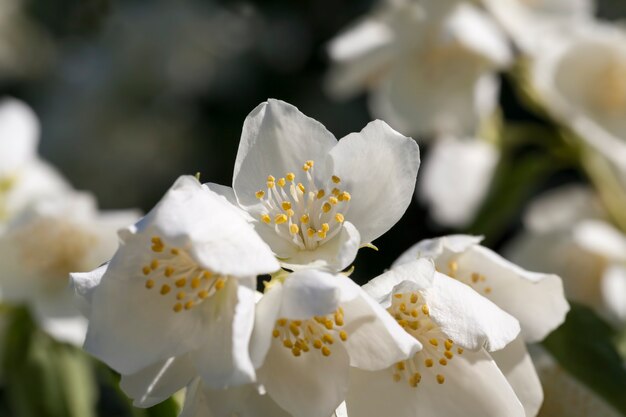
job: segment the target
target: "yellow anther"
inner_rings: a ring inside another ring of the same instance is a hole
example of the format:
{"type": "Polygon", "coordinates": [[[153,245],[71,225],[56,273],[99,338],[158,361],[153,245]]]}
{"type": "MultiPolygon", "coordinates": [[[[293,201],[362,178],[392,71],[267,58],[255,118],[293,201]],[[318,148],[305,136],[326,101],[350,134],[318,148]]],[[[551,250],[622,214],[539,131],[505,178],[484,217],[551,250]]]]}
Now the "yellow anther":
{"type": "Polygon", "coordinates": [[[208,279],[212,277],[212,273],[209,271],[204,271],[202,274],[202,278],[204,279],[208,279]]]}
{"type": "Polygon", "coordinates": [[[291,340],[287,339],[283,341],[283,342],[284,347],[291,348],[289,349],[293,348],[293,342],[292,344],[291,340]]]}
{"type": "Polygon", "coordinates": [[[312,228],[309,227],[307,230],[307,233],[308,237],[312,237],[316,234],[316,230],[312,228]]]}
{"type": "Polygon", "coordinates": [[[267,224],[270,224],[271,222],[271,218],[268,214],[265,214],[261,215],[261,221],[267,224]]]}
{"type": "Polygon", "coordinates": [[[181,291],[176,294],[176,298],[179,300],[184,300],[182,299],[186,298],[186,293],[183,291],[181,291]]]}
{"type": "Polygon", "coordinates": [[[413,322],[409,323],[409,327],[413,330],[417,330],[418,329],[420,325],[419,321],[411,321],[413,322]]]}
{"type": "Polygon", "coordinates": [[[341,190],[337,188],[333,188],[331,192],[335,197],[337,197],[341,194],[341,190]]]}
{"type": "Polygon", "coordinates": [[[199,294],[197,294],[200,299],[204,299],[208,298],[209,294],[208,290],[202,290],[197,293],[199,294]]]}
{"type": "Polygon", "coordinates": [[[403,294],[397,293],[393,295],[395,296],[394,297],[398,299],[401,299],[403,296],[403,294]]]}
{"type": "Polygon", "coordinates": [[[333,329],[334,325],[333,321],[332,321],[329,319],[325,319],[323,323],[326,328],[327,329],[329,330],[333,329]]]}
{"type": "Polygon", "coordinates": [[[474,273],[471,274],[471,277],[472,283],[477,283],[479,281],[480,277],[480,275],[479,274],[474,272],[474,273]]]}
{"type": "Polygon", "coordinates": [[[160,238],[156,237],[154,237],[151,239],[152,243],[151,249],[155,252],[162,252],[164,248],[164,246],[160,238]]]}
{"type": "Polygon", "coordinates": [[[314,161],[312,160],[308,160],[304,163],[307,165],[311,168],[314,166],[314,161]]]}
{"type": "Polygon", "coordinates": [[[287,320],[283,318],[284,319],[278,319],[277,321],[277,325],[281,326],[285,326],[287,324],[287,320]]]}
{"type": "Polygon", "coordinates": [[[458,270],[458,263],[455,261],[453,260],[448,263],[449,273],[448,275],[454,278],[455,278],[456,274],[458,270]]]}
{"type": "Polygon", "coordinates": [[[334,175],[331,177],[332,181],[336,184],[338,184],[342,181],[341,180],[338,176],[334,175]]]}
{"type": "Polygon", "coordinates": [[[302,170],[306,172],[310,170],[308,169],[312,168],[307,164],[306,163],[302,166],[302,170]]]}
{"type": "Polygon", "coordinates": [[[437,339],[435,338],[431,338],[429,341],[430,344],[436,347],[439,344],[437,339]]]}
{"type": "Polygon", "coordinates": [[[187,301],[184,305],[184,308],[187,310],[191,309],[194,305],[194,301],[193,300],[189,300],[191,301],[187,301]]]}
{"type": "Polygon", "coordinates": [[[412,293],[410,297],[410,302],[414,304],[417,303],[418,299],[418,295],[416,293],[412,293]]]}
{"type": "Polygon", "coordinates": [[[318,237],[321,239],[325,239],[327,235],[327,233],[325,231],[321,230],[320,229],[317,233],[318,237]]]}
{"type": "Polygon", "coordinates": [[[295,323],[291,323],[289,327],[289,329],[294,336],[299,336],[300,332],[299,325],[298,327],[295,323]]]}
{"type": "Polygon", "coordinates": [[[315,339],[313,343],[313,347],[317,349],[320,349],[322,346],[323,345],[321,340],[317,339],[315,339]]]}
{"type": "Polygon", "coordinates": [[[330,230],[330,227],[328,223],[323,223],[321,229],[322,231],[327,232],[330,230]]]}
{"type": "Polygon", "coordinates": [[[144,266],[142,270],[144,274],[145,275],[146,275],[150,274],[151,270],[152,269],[148,266],[144,266]]]}
{"type": "Polygon", "coordinates": [[[151,261],[150,267],[152,270],[156,270],[158,268],[159,264],[158,260],[155,259],[151,261]]]}
{"type": "Polygon", "coordinates": [[[344,322],[343,315],[337,312],[336,312],[334,316],[335,322],[336,325],[341,326],[345,323],[344,322]]]}
{"type": "Polygon", "coordinates": [[[296,224],[291,224],[290,227],[290,233],[293,235],[295,235],[299,233],[299,226],[296,224]]]}
{"type": "Polygon", "coordinates": [[[331,351],[327,346],[323,346],[321,349],[322,354],[327,357],[330,356],[331,352],[331,351]]]}
{"type": "Polygon", "coordinates": [[[221,279],[218,279],[215,284],[215,287],[218,291],[224,288],[225,284],[225,280],[221,279]]]}
{"type": "Polygon", "coordinates": [[[424,361],[425,366],[429,368],[433,366],[433,360],[429,358],[424,361]]]}
{"type": "Polygon", "coordinates": [[[463,354],[464,350],[463,348],[459,347],[458,349],[457,347],[457,352],[459,355],[463,354]]]}
{"type": "Polygon", "coordinates": [[[453,353],[449,351],[445,351],[444,354],[444,356],[448,359],[452,359],[454,355],[453,354],[453,353]]]}
{"type": "Polygon", "coordinates": [[[294,216],[295,214],[294,210],[290,209],[286,210],[286,215],[290,218],[294,216]]]}
{"type": "Polygon", "coordinates": [[[300,191],[304,194],[306,190],[303,184],[302,183],[298,183],[297,186],[299,190],[300,191]]]}
{"type": "Polygon", "coordinates": [[[165,284],[163,285],[162,286],[160,292],[161,295],[165,295],[167,294],[171,291],[171,287],[169,285],[165,284]]]}
{"type": "Polygon", "coordinates": [[[333,344],[334,342],[334,341],[333,337],[329,334],[324,334],[323,337],[323,341],[328,344],[333,344]]]}
{"type": "Polygon", "coordinates": [[[335,197],[329,197],[329,203],[333,205],[337,205],[338,203],[338,199],[335,197]]]}
{"type": "Polygon", "coordinates": [[[153,288],[155,284],[154,280],[150,279],[148,279],[145,284],[145,286],[148,290],[149,289],[153,288]]]}
{"type": "Polygon", "coordinates": [[[175,281],[175,283],[176,287],[180,288],[185,286],[187,282],[186,278],[181,278],[175,281]]]}
{"type": "Polygon", "coordinates": [[[447,360],[445,358],[441,358],[439,361],[439,362],[442,366],[446,366],[447,364],[447,360]]]}
{"type": "Polygon", "coordinates": [[[448,339],[444,342],[445,348],[446,350],[450,350],[452,348],[453,344],[452,340],[448,339]]]}
{"type": "Polygon", "coordinates": [[[297,347],[295,347],[292,349],[292,353],[295,357],[299,357],[301,354],[301,349],[297,347]]]}
{"type": "Polygon", "coordinates": [[[336,213],[335,216],[335,221],[339,223],[343,223],[345,219],[343,214],[339,213],[336,213]]]}
{"type": "Polygon", "coordinates": [[[164,271],[164,275],[167,277],[171,277],[172,276],[174,272],[174,268],[170,266],[167,266],[164,271]]]}
{"type": "Polygon", "coordinates": [[[279,214],[277,215],[276,215],[274,220],[276,224],[282,224],[288,221],[288,219],[287,215],[283,214],[279,214]]]}
{"type": "Polygon", "coordinates": [[[490,294],[492,291],[493,290],[489,287],[486,287],[484,290],[484,291],[486,294],[490,294]]]}
{"type": "Polygon", "coordinates": [[[419,383],[421,380],[421,374],[417,373],[414,373],[409,380],[409,384],[413,387],[416,387],[419,383]]]}
{"type": "Polygon", "coordinates": [[[198,277],[194,277],[191,281],[191,288],[194,289],[198,289],[201,284],[201,279],[198,277]]]}
{"type": "Polygon", "coordinates": [[[423,314],[425,315],[429,315],[429,309],[427,305],[423,305],[421,308],[423,314]]]}
{"type": "Polygon", "coordinates": [[[278,338],[280,335],[280,334],[279,330],[275,329],[274,329],[272,333],[272,334],[274,338],[278,338]]]}
{"type": "Polygon", "coordinates": [[[295,174],[291,172],[288,172],[285,177],[287,181],[293,182],[295,179],[295,174]]]}
{"type": "Polygon", "coordinates": [[[328,213],[332,208],[331,204],[327,202],[325,202],[322,206],[322,210],[324,213],[328,213]]]}
{"type": "Polygon", "coordinates": [[[445,381],[445,377],[443,375],[439,374],[437,374],[436,378],[438,383],[441,384],[443,384],[445,381]]]}
{"type": "Polygon", "coordinates": [[[348,337],[347,333],[346,332],[346,331],[341,330],[339,333],[340,338],[342,341],[346,341],[348,337]]]}
{"type": "Polygon", "coordinates": [[[347,202],[351,200],[351,194],[345,191],[338,196],[338,199],[341,201],[345,201],[347,202]]]}
{"type": "Polygon", "coordinates": [[[283,201],[281,204],[283,210],[288,210],[292,208],[292,206],[291,202],[287,201],[283,201]]]}
{"type": "Polygon", "coordinates": [[[320,189],[317,193],[316,197],[317,199],[321,199],[324,198],[325,194],[325,190],[324,189],[320,189]]]}
{"type": "Polygon", "coordinates": [[[286,184],[286,182],[285,178],[279,178],[277,182],[277,183],[280,187],[284,187],[286,184]]]}
{"type": "Polygon", "coordinates": [[[179,250],[175,248],[174,248],[170,250],[170,253],[173,255],[177,255],[179,254],[179,250]]]}
{"type": "Polygon", "coordinates": [[[405,303],[401,303],[399,307],[399,310],[404,313],[406,310],[406,305],[405,303]]]}
{"type": "Polygon", "coordinates": [[[394,381],[397,382],[401,381],[402,377],[400,374],[396,373],[394,373],[393,376],[394,381]]]}
{"type": "Polygon", "coordinates": [[[183,305],[180,303],[176,303],[173,308],[173,311],[177,313],[181,311],[183,309],[183,305]]]}
{"type": "Polygon", "coordinates": [[[406,370],[405,369],[406,367],[404,362],[400,362],[396,363],[396,369],[400,371],[406,370]]]}
{"type": "Polygon", "coordinates": [[[260,190],[256,192],[255,195],[257,199],[261,199],[265,196],[265,192],[261,190],[260,190]]]}
{"type": "Polygon", "coordinates": [[[267,180],[267,182],[273,182],[275,181],[275,177],[271,175],[268,175],[267,180]]]}
{"type": "Polygon", "coordinates": [[[300,222],[303,224],[308,224],[310,220],[309,216],[306,214],[305,214],[300,217],[300,222]]]}
{"type": "Polygon", "coordinates": [[[275,187],[275,182],[271,181],[271,182],[269,181],[266,183],[267,187],[271,189],[275,187]]]}
{"type": "Polygon", "coordinates": [[[417,318],[419,314],[417,309],[412,309],[410,313],[412,317],[417,318]]]}

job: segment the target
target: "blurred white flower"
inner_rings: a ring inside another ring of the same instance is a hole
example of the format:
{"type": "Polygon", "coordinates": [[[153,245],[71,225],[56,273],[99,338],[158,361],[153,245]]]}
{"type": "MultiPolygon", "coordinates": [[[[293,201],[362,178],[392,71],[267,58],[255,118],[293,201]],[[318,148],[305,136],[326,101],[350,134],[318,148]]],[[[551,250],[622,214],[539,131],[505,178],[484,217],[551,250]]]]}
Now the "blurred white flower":
{"type": "Polygon", "coordinates": [[[491,14],[497,19],[501,26],[512,37],[516,44],[523,52],[534,55],[545,40],[546,34],[555,32],[566,35],[578,26],[587,24],[593,19],[594,5],[593,0],[535,0],[531,1],[523,0],[480,0],[491,14]]]}
{"type": "Polygon", "coordinates": [[[451,137],[439,139],[432,147],[428,158],[424,163],[418,184],[419,197],[430,205],[431,216],[439,223],[446,226],[461,227],[466,225],[473,220],[488,191],[499,157],[499,149],[487,142],[471,138],[459,140],[451,137]]]}
{"type": "MultiPolygon", "coordinates": [[[[71,275],[78,294],[86,301],[90,322],[84,348],[124,375],[136,374],[135,381],[139,383],[162,364],[178,377],[166,382],[167,397],[190,381],[184,378],[186,362],[191,361],[196,374],[200,375],[206,384],[216,388],[246,383],[254,380],[255,374],[248,352],[248,345],[254,319],[256,275],[276,271],[280,267],[268,247],[255,233],[238,211],[222,198],[201,185],[193,177],[180,177],[159,203],[138,223],[120,232],[121,246],[108,264],[89,273],[71,275]]],[[[132,379],[127,390],[134,391],[132,379]]]]}
{"type": "Polygon", "coordinates": [[[391,228],[405,212],[412,198],[420,162],[418,145],[412,140],[398,133],[381,121],[370,122],[361,132],[349,134],[339,141],[320,123],[302,114],[297,108],[282,101],[271,100],[258,106],[246,119],[235,164],[232,189],[211,184],[212,189],[222,194],[249,214],[258,233],[270,246],[283,265],[292,269],[302,265],[312,265],[340,271],[352,263],[360,246],[370,243],[391,228]]]}
{"type": "Polygon", "coordinates": [[[544,350],[539,346],[534,346],[531,352],[537,371],[544,387],[544,403],[537,417],[552,417],[556,416],[579,417],[619,417],[623,415],[617,411],[591,389],[580,382],[565,370],[544,350]]]}
{"type": "Polygon", "coordinates": [[[626,33],[622,27],[598,24],[581,25],[575,33],[567,37],[555,37],[544,42],[544,46],[536,56],[531,69],[531,78],[533,84],[547,110],[565,125],[569,127],[588,144],[614,164],[626,179],[626,33]]]}
{"type": "Polygon", "coordinates": [[[251,355],[257,369],[258,381],[277,404],[295,417],[330,416],[344,399],[349,386],[350,368],[371,371],[384,369],[399,361],[405,360],[421,348],[420,343],[407,334],[385,310],[348,277],[310,269],[303,269],[287,276],[282,283],[278,281],[272,283],[257,306],[254,330],[251,345],[251,355]]]}
{"type": "Polygon", "coordinates": [[[578,186],[566,186],[539,197],[530,207],[525,217],[526,230],[511,243],[506,251],[506,255],[514,262],[529,268],[555,273],[562,277],[568,299],[586,304],[613,321],[617,320],[622,322],[626,320],[626,236],[606,221],[595,196],[591,190],[578,186]]]}
{"type": "Polygon", "coordinates": [[[364,417],[390,415],[400,417],[442,415],[453,417],[470,415],[523,417],[526,413],[515,392],[488,352],[502,349],[516,338],[520,329],[517,320],[464,284],[434,270],[431,261],[422,259],[395,267],[364,286],[365,291],[382,304],[404,329],[422,345],[423,349],[407,360],[398,362],[390,368],[374,372],[351,370],[351,384],[346,403],[349,415],[364,417]]]}
{"type": "Polygon", "coordinates": [[[403,253],[393,266],[401,265],[419,258],[433,259],[438,270],[467,285],[519,320],[521,331],[518,339],[501,350],[491,354],[526,409],[526,416],[536,416],[542,401],[542,388],[524,344],[540,341],[563,322],[569,307],[565,297],[561,280],[557,275],[529,272],[506,260],[494,252],[480,245],[481,238],[463,235],[452,235],[439,238],[421,241],[403,253]]]}
{"type": "Polygon", "coordinates": [[[0,232],[5,223],[30,204],[36,200],[69,192],[71,188],[56,170],[40,159],[37,154],[40,130],[39,123],[35,114],[26,104],[11,98],[7,98],[0,101],[0,232]]]}
{"type": "Polygon", "coordinates": [[[440,19],[432,17],[441,13],[437,2],[393,2],[375,11],[342,34],[329,45],[329,54],[335,64],[328,77],[329,90],[338,97],[350,96],[367,89],[370,94],[370,109],[375,116],[382,118],[401,131],[416,134],[453,134],[462,136],[474,133],[481,119],[492,112],[496,104],[499,86],[496,72],[510,63],[511,53],[506,38],[487,15],[472,5],[464,3],[454,7],[444,7],[449,12],[440,19]]]}

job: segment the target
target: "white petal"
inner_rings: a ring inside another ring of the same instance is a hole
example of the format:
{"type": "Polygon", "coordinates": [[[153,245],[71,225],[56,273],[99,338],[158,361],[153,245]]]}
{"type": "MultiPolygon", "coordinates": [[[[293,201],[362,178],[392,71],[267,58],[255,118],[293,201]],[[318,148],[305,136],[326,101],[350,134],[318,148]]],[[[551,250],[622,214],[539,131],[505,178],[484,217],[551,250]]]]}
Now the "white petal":
{"type": "Polygon", "coordinates": [[[595,220],[585,220],[574,226],[573,233],[573,239],[580,247],[588,251],[610,259],[626,262],[626,236],[620,232],[613,226],[603,221],[595,220]]]}
{"type": "Polygon", "coordinates": [[[351,195],[350,205],[344,215],[359,231],[362,243],[369,243],[390,229],[401,217],[407,209],[413,195],[417,173],[420,164],[419,149],[415,142],[390,128],[386,123],[377,120],[368,124],[360,133],[352,133],[340,140],[338,144],[330,153],[331,171],[342,179],[342,185],[351,195]]]}
{"type": "Polygon", "coordinates": [[[277,179],[289,172],[298,172],[306,160],[323,161],[330,150],[336,143],[335,137],[319,122],[302,114],[296,107],[278,100],[270,100],[256,107],[245,120],[233,175],[233,188],[240,204],[245,207],[258,205],[258,201],[255,196],[255,192],[266,188],[267,175],[274,175],[277,179]]]}
{"type": "Polygon", "coordinates": [[[92,271],[83,273],[70,273],[70,285],[74,292],[76,297],[76,305],[85,315],[89,316],[91,312],[92,295],[94,291],[100,283],[102,277],[107,270],[108,264],[105,264],[92,271]]]}
{"type": "Polygon", "coordinates": [[[400,257],[392,264],[392,268],[396,268],[397,266],[423,258],[430,258],[436,261],[437,265],[447,267],[448,262],[452,256],[463,252],[470,247],[479,244],[482,240],[482,236],[460,235],[449,235],[438,238],[426,239],[418,242],[402,253],[400,257]]]}
{"type": "Polygon", "coordinates": [[[526,413],[526,417],[535,417],[538,413],[543,401],[543,392],[541,384],[533,363],[522,338],[519,337],[500,351],[490,353],[491,355],[513,389],[518,398],[524,407],[526,413]]]}
{"type": "Polygon", "coordinates": [[[373,279],[362,287],[364,291],[384,308],[388,308],[391,304],[391,298],[394,288],[404,282],[411,282],[415,284],[415,289],[419,290],[427,288],[431,286],[434,278],[435,267],[432,261],[427,259],[414,259],[404,264],[393,267],[392,269],[373,279]]]}
{"type": "Polygon", "coordinates": [[[489,351],[493,351],[501,349],[516,338],[520,330],[519,323],[514,317],[503,311],[490,301],[480,295],[466,285],[436,271],[433,286],[422,291],[427,302],[431,318],[453,342],[467,349],[477,350],[483,347],[489,351]]]}
{"type": "Polygon", "coordinates": [[[341,300],[354,298],[357,294],[355,289],[352,293],[341,291],[340,277],[323,271],[309,269],[294,272],[287,278],[283,286],[283,291],[281,307],[279,312],[279,316],[294,320],[307,319],[316,316],[321,316],[333,313],[338,307],[341,300]]]}
{"type": "Polygon", "coordinates": [[[601,289],[606,307],[610,314],[621,322],[626,321],[626,267],[618,264],[616,265],[610,265],[604,272],[601,283],[601,289]]]}
{"type": "Polygon", "coordinates": [[[39,123],[35,114],[26,104],[15,99],[3,99],[0,103],[0,177],[13,174],[24,165],[36,157],[36,150],[39,138],[40,128],[39,123]]]}
{"type": "Polygon", "coordinates": [[[51,336],[58,341],[68,343],[79,347],[83,345],[88,326],[88,322],[87,319],[79,314],[73,316],[53,317],[40,314],[37,314],[37,320],[40,327],[51,336]]]}
{"type": "Polygon", "coordinates": [[[228,280],[220,295],[219,303],[214,303],[210,306],[214,309],[210,314],[211,322],[205,327],[204,334],[205,341],[193,355],[198,372],[206,386],[213,388],[222,388],[233,385],[239,385],[252,382],[255,378],[254,368],[249,353],[249,344],[254,322],[255,297],[254,282],[253,278],[250,287],[237,284],[236,280],[228,280]]]}
{"type": "Polygon", "coordinates": [[[275,282],[272,287],[265,292],[260,300],[256,303],[255,320],[250,346],[250,353],[255,369],[260,368],[270,347],[272,340],[272,334],[276,321],[279,317],[283,296],[283,284],[280,282],[275,282]]]}
{"type": "MultiPolygon", "coordinates": [[[[326,269],[333,271],[341,271],[348,267],[355,259],[361,244],[361,238],[359,232],[352,223],[345,221],[341,230],[336,236],[313,251],[294,251],[292,255],[281,258],[281,265],[285,268],[296,270],[302,268],[309,268],[314,267],[326,269]]],[[[285,242],[284,238],[277,238],[285,242]]],[[[293,249],[294,245],[288,245],[293,249]]]]}
{"type": "Polygon", "coordinates": [[[557,275],[530,272],[521,268],[488,249],[478,245],[474,245],[456,258],[458,269],[455,278],[468,283],[472,287],[518,320],[521,326],[521,336],[528,342],[533,342],[541,340],[565,320],[565,315],[570,309],[565,297],[561,280],[557,275]],[[485,277],[485,281],[473,283],[471,276],[475,273],[485,277]]]}
{"type": "MultiPolygon", "coordinates": [[[[353,300],[342,305],[345,315],[345,325],[343,329],[348,335],[348,339],[344,343],[350,357],[350,366],[369,371],[384,369],[399,361],[409,357],[422,348],[421,344],[401,328],[392,316],[374,300],[361,290],[361,294],[353,300]]],[[[347,277],[337,277],[355,286],[359,287],[347,277]]]]}
{"type": "Polygon", "coordinates": [[[236,276],[255,275],[272,272],[280,268],[270,249],[260,238],[236,209],[221,197],[204,187],[192,176],[184,176],[179,178],[158,204],[136,225],[141,233],[155,233],[161,237],[166,244],[177,247],[188,246],[191,253],[199,264],[217,273],[236,276]]]}
{"type": "Polygon", "coordinates": [[[344,399],[348,388],[349,368],[349,358],[343,346],[339,343],[333,344],[331,356],[325,357],[316,350],[312,350],[297,357],[292,354],[290,349],[285,348],[279,340],[273,339],[272,345],[262,367],[258,372],[259,382],[266,388],[267,392],[279,406],[295,417],[309,417],[330,416],[344,399]]]}
{"type": "Polygon", "coordinates": [[[494,146],[486,142],[472,139],[464,140],[457,140],[450,138],[437,141],[425,163],[418,187],[422,199],[429,203],[431,216],[439,223],[448,226],[463,226],[472,221],[484,198],[490,186],[493,172],[499,158],[499,153],[494,146]]]}
{"type": "Polygon", "coordinates": [[[133,401],[133,405],[136,407],[148,408],[165,400],[184,387],[196,376],[194,365],[187,354],[179,357],[173,357],[145,368],[133,374],[127,375],[121,375],[120,387],[133,401]]]}
{"type": "Polygon", "coordinates": [[[214,183],[204,183],[203,186],[226,199],[233,207],[238,208],[242,216],[246,218],[247,221],[252,222],[254,221],[254,218],[246,211],[240,207],[236,197],[234,193],[234,190],[230,187],[214,183]]]}
{"type": "Polygon", "coordinates": [[[405,379],[397,382],[392,378],[393,373],[391,369],[375,372],[367,372],[354,369],[351,373],[351,385],[346,402],[348,415],[362,417],[377,417],[389,415],[396,417],[437,417],[441,416],[452,417],[478,416],[485,417],[525,417],[524,410],[507,381],[489,355],[483,349],[476,352],[467,351],[451,360],[445,368],[430,372],[422,373],[418,387],[412,388],[405,379]],[[444,384],[438,384],[435,375],[440,372],[445,378],[444,384]]]}

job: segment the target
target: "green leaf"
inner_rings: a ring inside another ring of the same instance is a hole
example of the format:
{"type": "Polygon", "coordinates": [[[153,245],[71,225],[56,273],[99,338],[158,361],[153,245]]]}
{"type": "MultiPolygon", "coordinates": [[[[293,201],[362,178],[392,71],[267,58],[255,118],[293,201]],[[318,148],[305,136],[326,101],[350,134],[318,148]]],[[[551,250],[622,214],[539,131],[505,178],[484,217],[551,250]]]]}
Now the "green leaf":
{"type": "Polygon", "coordinates": [[[590,309],[573,303],[564,324],[552,333],[543,343],[548,350],[567,371],[589,387],[626,416],[626,371],[621,357],[613,343],[615,335],[614,330],[590,309]]]}

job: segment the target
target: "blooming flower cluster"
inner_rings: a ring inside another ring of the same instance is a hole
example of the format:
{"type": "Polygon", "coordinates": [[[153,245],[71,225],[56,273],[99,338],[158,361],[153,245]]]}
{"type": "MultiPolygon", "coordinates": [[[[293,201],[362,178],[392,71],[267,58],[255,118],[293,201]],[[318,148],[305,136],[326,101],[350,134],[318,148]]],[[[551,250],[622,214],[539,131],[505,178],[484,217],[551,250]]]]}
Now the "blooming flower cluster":
{"type": "Polygon", "coordinates": [[[480,245],[479,237],[459,235],[424,241],[406,251],[388,271],[361,287],[349,278],[349,268],[361,247],[368,246],[398,221],[410,203],[420,162],[418,144],[378,120],[338,141],[319,123],[285,102],[270,100],[254,109],[245,121],[234,169],[232,188],[211,183],[202,185],[195,177],[181,176],[145,218],[119,231],[120,247],[109,262],[90,272],[72,274],[73,287],[90,321],[84,348],[121,374],[121,387],[139,407],[154,405],[186,387],[182,417],[272,416],[323,417],[348,414],[361,417],[430,415],[463,416],[535,416],[542,401],[541,387],[523,342],[539,341],[562,322],[569,308],[558,276],[525,271],[480,245]],[[262,282],[263,293],[256,290],[261,276],[270,276],[262,282]]]}

